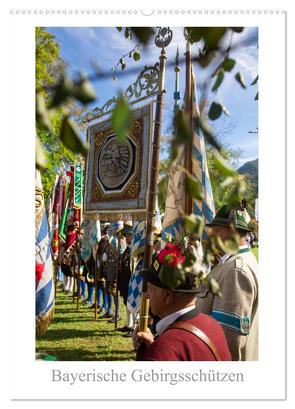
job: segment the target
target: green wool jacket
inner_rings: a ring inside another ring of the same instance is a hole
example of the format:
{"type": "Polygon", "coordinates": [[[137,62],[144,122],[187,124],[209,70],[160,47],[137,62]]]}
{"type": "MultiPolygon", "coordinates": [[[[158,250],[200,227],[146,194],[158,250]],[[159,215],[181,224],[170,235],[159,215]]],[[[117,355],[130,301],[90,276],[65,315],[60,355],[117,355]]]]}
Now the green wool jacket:
{"type": "Polygon", "coordinates": [[[223,263],[216,265],[211,272],[212,277],[218,282],[223,297],[218,297],[207,291],[198,294],[197,304],[201,312],[210,315],[218,321],[223,327],[231,354],[233,360],[240,361],[245,361],[258,360],[258,280],[257,276],[258,270],[258,264],[256,259],[251,251],[243,250],[243,252],[230,257],[223,263]]]}

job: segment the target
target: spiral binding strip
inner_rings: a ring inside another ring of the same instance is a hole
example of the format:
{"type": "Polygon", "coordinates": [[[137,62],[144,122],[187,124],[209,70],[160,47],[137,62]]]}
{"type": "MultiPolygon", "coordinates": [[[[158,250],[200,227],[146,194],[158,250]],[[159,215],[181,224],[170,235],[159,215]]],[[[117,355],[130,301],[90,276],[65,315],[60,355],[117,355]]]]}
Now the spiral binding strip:
{"type": "Polygon", "coordinates": [[[213,9],[192,9],[186,10],[156,9],[152,10],[144,9],[127,9],[129,10],[121,9],[25,9],[20,10],[11,9],[10,12],[11,15],[79,15],[89,15],[93,14],[104,15],[142,15],[148,17],[156,15],[197,15],[195,14],[204,15],[272,15],[287,14],[286,10],[276,9],[278,10],[255,9],[238,9],[231,10],[213,9]]]}

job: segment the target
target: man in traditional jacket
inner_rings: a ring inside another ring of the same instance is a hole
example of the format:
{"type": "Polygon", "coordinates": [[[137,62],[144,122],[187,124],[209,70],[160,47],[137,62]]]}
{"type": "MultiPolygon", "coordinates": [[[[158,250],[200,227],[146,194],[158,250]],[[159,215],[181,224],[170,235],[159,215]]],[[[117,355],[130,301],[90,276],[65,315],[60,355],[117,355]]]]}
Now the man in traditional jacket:
{"type": "Polygon", "coordinates": [[[211,275],[219,284],[222,297],[215,296],[206,290],[198,295],[198,303],[200,311],[213,317],[222,325],[225,333],[233,360],[239,361],[258,360],[258,280],[257,276],[258,270],[258,264],[256,259],[246,242],[246,235],[250,230],[247,225],[249,220],[243,208],[233,209],[229,206],[223,205],[217,213],[211,224],[206,225],[212,230],[208,234],[218,236],[224,241],[231,238],[233,235],[238,233],[240,237],[240,244],[238,253],[234,255],[230,253],[220,255],[218,264],[211,270],[211,275]]]}
{"type": "Polygon", "coordinates": [[[111,224],[108,230],[110,236],[108,241],[105,247],[104,254],[102,255],[103,267],[103,271],[106,277],[106,291],[108,303],[108,311],[100,318],[110,318],[110,323],[115,323],[115,311],[117,311],[117,321],[121,320],[120,319],[120,309],[119,298],[117,292],[117,283],[118,263],[118,259],[125,249],[126,245],[125,239],[121,232],[122,232],[124,225],[122,221],[118,221],[111,224]]]}
{"type": "Polygon", "coordinates": [[[126,336],[131,336],[133,331],[133,323],[132,314],[127,308],[128,288],[131,275],[130,254],[131,253],[132,235],[133,231],[132,222],[126,222],[122,231],[122,233],[125,237],[126,241],[126,248],[120,256],[119,260],[118,279],[118,288],[120,295],[123,299],[124,304],[126,307],[126,325],[123,327],[118,329],[119,331],[126,332],[126,336]]]}
{"type": "Polygon", "coordinates": [[[152,313],[160,318],[156,325],[157,336],[153,336],[150,330],[146,332],[135,332],[132,340],[137,351],[137,360],[152,361],[212,361],[219,360],[230,361],[231,357],[223,330],[220,324],[208,315],[202,314],[196,306],[196,289],[191,273],[186,273],[186,280],[175,289],[171,289],[160,280],[161,272],[164,267],[170,273],[169,265],[176,265],[185,261],[178,245],[166,245],[165,249],[161,250],[150,269],[144,272],[146,276],[148,289],[147,296],[150,300],[150,306],[152,313]]]}

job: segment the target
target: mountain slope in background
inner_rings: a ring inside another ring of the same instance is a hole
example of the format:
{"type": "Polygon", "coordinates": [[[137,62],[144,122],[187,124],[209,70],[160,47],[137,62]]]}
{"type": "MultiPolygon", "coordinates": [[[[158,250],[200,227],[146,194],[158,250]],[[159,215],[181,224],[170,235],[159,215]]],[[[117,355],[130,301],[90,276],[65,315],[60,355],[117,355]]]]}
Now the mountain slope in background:
{"type": "Polygon", "coordinates": [[[256,160],[249,161],[247,162],[238,169],[238,173],[243,175],[253,183],[255,187],[256,193],[258,192],[258,159],[254,159],[256,160]]]}

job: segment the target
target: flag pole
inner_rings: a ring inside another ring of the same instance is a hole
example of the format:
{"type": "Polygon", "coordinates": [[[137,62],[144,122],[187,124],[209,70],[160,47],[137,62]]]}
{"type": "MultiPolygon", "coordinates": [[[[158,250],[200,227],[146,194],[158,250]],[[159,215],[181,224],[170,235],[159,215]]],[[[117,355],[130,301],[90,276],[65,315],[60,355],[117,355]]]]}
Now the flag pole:
{"type": "MultiPolygon", "coordinates": [[[[151,171],[150,177],[148,205],[147,214],[146,239],[144,257],[144,268],[149,268],[152,263],[153,241],[154,235],[156,208],[157,188],[159,164],[161,128],[163,113],[163,97],[165,92],[164,88],[165,70],[166,61],[167,59],[165,49],[170,43],[172,38],[172,31],[168,28],[164,27],[159,29],[159,32],[155,40],[156,45],[162,49],[159,59],[160,63],[159,70],[159,91],[156,102],[156,110],[154,128],[154,134],[152,148],[151,171]]],[[[139,331],[146,331],[148,323],[149,300],[146,295],[147,289],[147,283],[145,277],[143,277],[143,284],[140,310],[139,331]]]]}
{"type": "Polygon", "coordinates": [[[120,248],[120,238],[118,235],[117,257],[116,264],[116,275],[115,279],[116,285],[115,306],[115,316],[114,329],[117,330],[118,317],[119,303],[119,293],[118,289],[119,285],[118,280],[119,275],[118,272],[119,266],[120,248]]]}
{"type": "Polygon", "coordinates": [[[97,252],[95,255],[94,272],[94,301],[95,305],[94,309],[95,313],[95,321],[97,321],[98,317],[97,307],[98,303],[98,276],[97,259],[97,252]]]}
{"type": "MultiPolygon", "coordinates": [[[[192,123],[193,119],[192,110],[192,72],[191,49],[191,44],[187,39],[185,56],[186,58],[186,74],[185,97],[185,110],[188,114],[191,131],[191,136],[190,140],[186,142],[185,147],[185,153],[184,166],[187,171],[192,175],[192,163],[193,141],[193,128],[192,123]]],[[[193,210],[193,202],[192,198],[186,190],[185,195],[185,210],[184,208],[186,214],[191,214],[193,210]]]]}
{"type": "Polygon", "coordinates": [[[80,297],[80,275],[81,259],[80,246],[78,242],[77,252],[76,250],[76,252],[78,265],[77,272],[77,311],[79,311],[80,297]]]}

